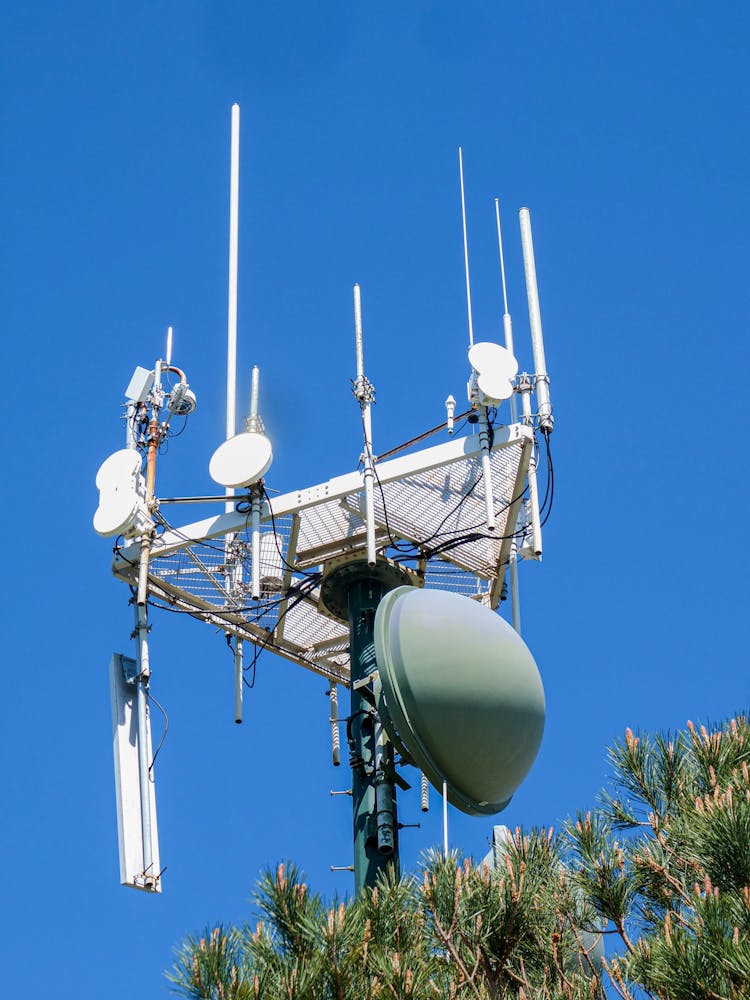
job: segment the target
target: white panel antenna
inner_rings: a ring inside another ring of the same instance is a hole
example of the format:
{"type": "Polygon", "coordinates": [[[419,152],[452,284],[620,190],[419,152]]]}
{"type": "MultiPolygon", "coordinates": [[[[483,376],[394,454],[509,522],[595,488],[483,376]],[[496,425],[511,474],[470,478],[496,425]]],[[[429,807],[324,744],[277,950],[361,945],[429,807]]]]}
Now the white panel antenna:
{"type": "Polygon", "coordinates": [[[95,482],[100,492],[99,502],[93,521],[95,532],[104,537],[123,535],[128,538],[141,533],[152,525],[145,503],[145,480],[141,473],[142,456],[134,449],[121,449],[107,458],[98,471],[95,482]]]}
{"type": "Polygon", "coordinates": [[[155,376],[154,371],[137,366],[125,391],[125,398],[135,403],[146,403],[153,385],[155,376]]]}
{"type": "Polygon", "coordinates": [[[136,661],[120,654],[113,654],[109,666],[112,724],[121,884],[150,892],[161,892],[161,879],[154,783],[153,779],[151,734],[148,707],[140,727],[138,716],[138,700],[135,681],[137,670],[136,661]],[[146,760],[147,775],[142,781],[140,759],[146,760]],[[145,746],[141,748],[139,744],[139,732],[144,733],[145,746]],[[145,810],[142,798],[142,788],[146,789],[147,801],[145,810]],[[142,821],[145,812],[147,818],[146,831],[142,821]]]}

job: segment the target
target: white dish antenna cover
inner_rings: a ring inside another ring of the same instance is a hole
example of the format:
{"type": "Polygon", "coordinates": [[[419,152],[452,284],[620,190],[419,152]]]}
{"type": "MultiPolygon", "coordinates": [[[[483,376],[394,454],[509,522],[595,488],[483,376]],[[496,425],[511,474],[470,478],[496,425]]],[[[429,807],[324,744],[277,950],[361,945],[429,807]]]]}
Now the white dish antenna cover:
{"type": "Polygon", "coordinates": [[[510,350],[492,342],[480,342],[472,345],[468,353],[469,361],[476,374],[476,385],[482,405],[498,405],[513,394],[513,380],[518,371],[518,362],[510,350]]]}
{"type": "Polygon", "coordinates": [[[264,433],[247,431],[238,434],[224,442],[214,453],[209,464],[209,474],[214,481],[225,488],[241,488],[249,486],[260,480],[270,468],[273,457],[271,441],[264,433]]]}
{"type": "Polygon", "coordinates": [[[141,457],[139,452],[133,449],[122,449],[109,456],[101,466],[96,477],[96,485],[99,490],[99,504],[93,518],[94,529],[101,536],[129,535],[140,533],[150,522],[145,507],[145,482],[141,472],[141,457]]]}

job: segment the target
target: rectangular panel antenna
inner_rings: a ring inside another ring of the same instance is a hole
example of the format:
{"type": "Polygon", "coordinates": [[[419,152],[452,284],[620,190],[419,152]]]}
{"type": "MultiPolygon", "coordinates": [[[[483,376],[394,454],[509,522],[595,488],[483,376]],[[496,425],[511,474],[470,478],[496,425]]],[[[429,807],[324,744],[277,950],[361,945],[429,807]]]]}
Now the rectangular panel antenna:
{"type": "MultiPolygon", "coordinates": [[[[159,851],[153,775],[149,775],[151,843],[151,871],[144,872],[144,858],[139,765],[137,695],[134,680],[137,673],[136,660],[114,652],[110,662],[109,671],[112,717],[112,729],[116,792],[121,884],[146,891],[161,892],[159,851]]],[[[145,727],[148,761],[152,760],[150,721],[147,709],[145,727]]]]}

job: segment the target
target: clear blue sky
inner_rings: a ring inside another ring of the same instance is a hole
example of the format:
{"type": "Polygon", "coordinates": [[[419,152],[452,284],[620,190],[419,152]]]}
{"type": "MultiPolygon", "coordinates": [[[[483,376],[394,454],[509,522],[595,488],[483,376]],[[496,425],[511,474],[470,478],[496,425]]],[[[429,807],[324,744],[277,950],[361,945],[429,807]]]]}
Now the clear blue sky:
{"type": "MultiPolygon", "coordinates": [[[[747,5],[429,2],[132,3],[0,4],[0,300],[4,361],[3,752],[3,897],[0,918],[3,996],[118,1000],[165,996],[161,975],[182,935],[215,920],[240,921],[262,866],[292,857],[320,891],[348,891],[349,877],[328,870],[350,862],[349,801],[327,796],[348,781],[330,767],[323,681],[266,655],[241,728],[232,723],[231,661],[222,638],[205,625],[154,615],[153,688],[172,720],[157,778],[165,893],[154,899],[119,887],[106,668],[112,650],[129,650],[128,590],[109,575],[110,545],[91,530],[97,467],[122,441],[121,396],[135,364],[153,365],[169,323],[175,327],[175,357],[199,395],[199,409],[163,463],[163,491],[209,491],[208,458],[223,436],[230,103],[241,103],[240,360],[247,390],[251,363],[263,366],[262,403],[277,455],[268,484],[284,491],[351,470],[359,454],[359,421],[349,382],[354,373],[350,286],[362,283],[368,373],[379,391],[374,417],[376,452],[441,421],[444,396],[464,392],[466,333],[456,147],[464,145],[476,328],[481,337],[499,339],[501,304],[493,215],[495,195],[504,207],[510,298],[522,366],[530,366],[516,210],[531,207],[556,424],[553,440],[558,487],[542,565],[522,567],[523,625],[545,680],[549,720],[539,761],[502,819],[511,825],[559,824],[572,809],[592,803],[607,773],[605,747],[627,727],[653,729],[722,718],[747,704],[747,533],[748,143],[747,5]]],[[[468,853],[483,854],[492,823],[451,813],[451,842],[468,853]]],[[[403,831],[403,860],[408,868],[440,835],[437,808],[422,829],[403,831]]],[[[414,795],[401,799],[402,820],[420,819],[414,795]]]]}

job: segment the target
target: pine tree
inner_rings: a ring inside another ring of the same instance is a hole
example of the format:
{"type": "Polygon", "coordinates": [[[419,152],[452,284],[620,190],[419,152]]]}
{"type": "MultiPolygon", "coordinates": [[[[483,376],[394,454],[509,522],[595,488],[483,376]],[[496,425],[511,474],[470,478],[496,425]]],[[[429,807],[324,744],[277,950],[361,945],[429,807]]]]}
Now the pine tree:
{"type": "Polygon", "coordinates": [[[255,900],[261,918],[255,928],[218,928],[182,943],[170,979],[176,993],[197,1000],[376,1000],[383,998],[474,998],[478,1000],[593,1000],[606,994],[632,1000],[645,995],[664,1000],[741,1000],[750,994],[750,727],[743,716],[711,731],[688,724],[687,732],[651,738],[629,732],[610,751],[614,777],[597,810],[579,814],[558,836],[551,831],[514,831],[494,867],[435,853],[426,856],[421,874],[387,879],[355,900],[326,902],[309,891],[296,867],[283,865],[261,877],[255,900]],[[601,931],[606,935],[608,959],[597,959],[601,931]]]}

